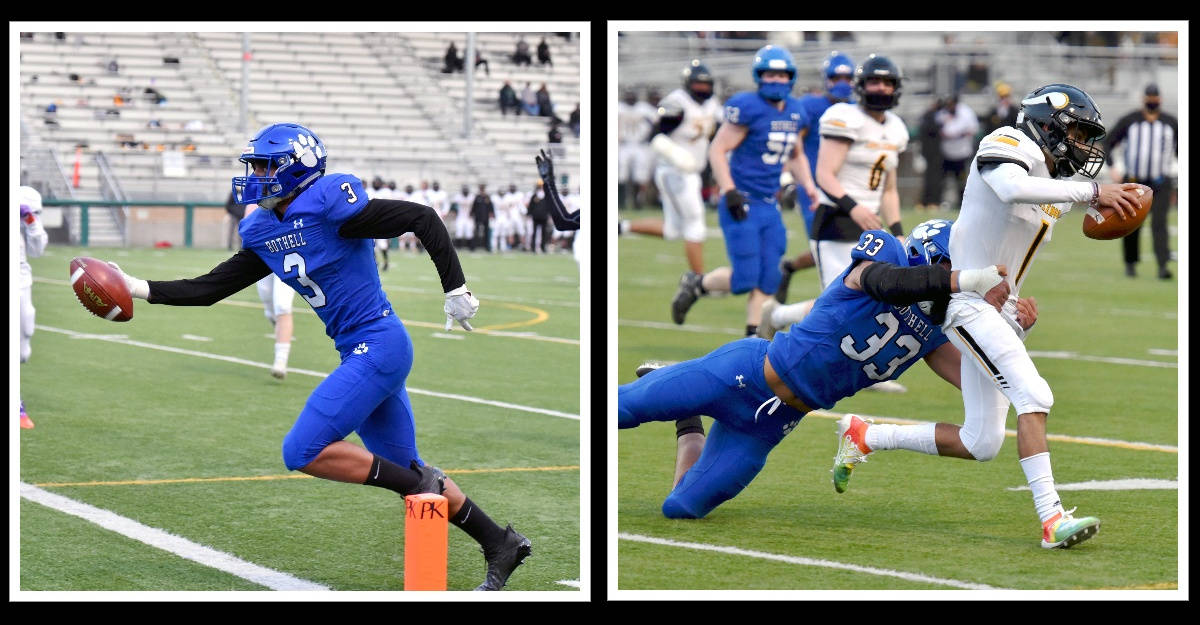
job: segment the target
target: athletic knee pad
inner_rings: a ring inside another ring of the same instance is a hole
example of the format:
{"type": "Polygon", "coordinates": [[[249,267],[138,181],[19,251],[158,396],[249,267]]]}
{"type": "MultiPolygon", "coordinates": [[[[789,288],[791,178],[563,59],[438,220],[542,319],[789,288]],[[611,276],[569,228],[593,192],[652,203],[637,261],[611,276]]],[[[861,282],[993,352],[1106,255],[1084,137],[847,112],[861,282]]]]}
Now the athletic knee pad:
{"type": "Polygon", "coordinates": [[[1039,412],[1048,413],[1053,404],[1054,398],[1049,385],[1040,375],[1025,384],[1015,395],[1012,402],[1018,415],[1039,412]]]}
{"type": "Polygon", "coordinates": [[[1002,428],[999,434],[984,432],[969,444],[963,440],[964,445],[976,460],[980,462],[986,462],[994,459],[1001,449],[1004,439],[1004,433],[1002,428]]]}
{"type": "Polygon", "coordinates": [[[314,461],[324,447],[313,449],[309,441],[301,441],[299,436],[295,436],[290,431],[282,443],[282,455],[285,466],[290,471],[295,471],[300,469],[314,461]]]}

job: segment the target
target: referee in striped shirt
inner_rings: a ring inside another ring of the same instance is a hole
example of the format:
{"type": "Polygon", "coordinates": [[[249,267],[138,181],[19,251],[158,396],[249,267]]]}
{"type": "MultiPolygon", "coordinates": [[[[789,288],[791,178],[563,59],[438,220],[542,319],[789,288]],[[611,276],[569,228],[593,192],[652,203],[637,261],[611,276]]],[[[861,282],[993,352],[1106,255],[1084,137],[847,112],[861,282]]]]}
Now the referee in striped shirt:
{"type": "MultiPolygon", "coordinates": [[[[1134,182],[1150,186],[1154,193],[1149,219],[1159,279],[1169,279],[1173,276],[1166,266],[1170,255],[1167,229],[1169,202],[1174,186],[1171,176],[1171,163],[1177,156],[1177,118],[1162,111],[1158,86],[1150,83],[1144,91],[1143,107],[1122,117],[1108,135],[1106,149],[1110,173],[1114,182],[1134,182]]],[[[1129,277],[1136,277],[1135,265],[1139,262],[1140,227],[1122,239],[1126,272],[1129,277]]]]}

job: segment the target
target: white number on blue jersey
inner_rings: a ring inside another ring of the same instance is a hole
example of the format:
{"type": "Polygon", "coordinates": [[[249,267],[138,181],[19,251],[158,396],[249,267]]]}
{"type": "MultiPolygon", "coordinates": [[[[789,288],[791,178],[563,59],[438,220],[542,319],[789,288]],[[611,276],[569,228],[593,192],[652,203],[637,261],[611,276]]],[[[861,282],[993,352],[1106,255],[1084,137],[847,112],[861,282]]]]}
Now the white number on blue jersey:
{"type": "Polygon", "coordinates": [[[306,274],[304,258],[298,253],[293,252],[286,255],[284,259],[283,267],[284,273],[290,273],[292,267],[297,267],[298,273],[298,282],[304,286],[310,288],[314,291],[314,295],[310,296],[302,293],[302,297],[315,309],[325,305],[326,301],[325,295],[319,286],[308,278],[306,274]]]}
{"type": "Polygon", "coordinates": [[[344,182],[339,187],[347,193],[349,197],[347,202],[352,204],[357,201],[357,195],[353,192],[351,184],[348,182],[344,182]]]}
{"type": "Polygon", "coordinates": [[[738,118],[741,110],[737,107],[731,106],[726,106],[725,109],[725,116],[727,121],[734,124],[739,124],[738,118]]]}
{"type": "MultiPolygon", "coordinates": [[[[847,356],[857,361],[865,361],[875,356],[896,335],[899,328],[899,320],[889,311],[875,315],[875,320],[887,329],[882,336],[872,334],[866,338],[866,349],[859,351],[855,349],[856,339],[848,334],[843,337],[840,344],[842,352],[847,356]]],[[[878,373],[878,368],[875,363],[867,363],[863,368],[864,373],[871,379],[878,380],[885,380],[890,378],[893,373],[898,367],[918,354],[921,350],[921,343],[909,334],[903,334],[896,341],[897,346],[907,349],[907,353],[892,359],[887,363],[888,369],[882,374],[878,373]]]]}
{"type": "Polygon", "coordinates": [[[869,232],[863,234],[862,242],[853,249],[860,250],[864,250],[867,255],[874,256],[879,252],[886,243],[885,239],[877,237],[869,232]],[[870,250],[866,249],[871,246],[870,250]]]}
{"type": "Polygon", "coordinates": [[[767,151],[762,155],[762,159],[765,164],[772,165],[778,164],[781,160],[786,158],[791,152],[796,142],[798,133],[792,132],[775,131],[768,133],[767,147],[767,151]]]}

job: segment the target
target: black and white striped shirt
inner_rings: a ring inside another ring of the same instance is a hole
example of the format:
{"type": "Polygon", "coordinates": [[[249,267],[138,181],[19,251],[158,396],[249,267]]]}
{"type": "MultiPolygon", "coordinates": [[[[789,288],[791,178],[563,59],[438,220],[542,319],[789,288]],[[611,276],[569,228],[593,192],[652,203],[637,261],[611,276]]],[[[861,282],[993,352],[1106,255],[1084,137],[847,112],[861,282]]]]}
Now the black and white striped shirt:
{"type": "Polygon", "coordinates": [[[1124,160],[1126,178],[1139,182],[1160,182],[1168,174],[1172,160],[1178,153],[1176,140],[1178,127],[1176,118],[1161,111],[1154,121],[1147,120],[1142,110],[1137,110],[1121,118],[1107,137],[1106,152],[1109,165],[1113,162],[1114,151],[1119,149],[1124,160]]]}

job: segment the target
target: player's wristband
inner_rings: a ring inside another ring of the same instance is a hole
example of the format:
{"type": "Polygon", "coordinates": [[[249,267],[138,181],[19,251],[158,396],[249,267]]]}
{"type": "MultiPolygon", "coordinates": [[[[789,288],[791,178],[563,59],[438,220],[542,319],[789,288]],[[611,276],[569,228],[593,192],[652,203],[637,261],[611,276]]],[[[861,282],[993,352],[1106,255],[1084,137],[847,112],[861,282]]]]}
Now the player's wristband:
{"type": "Polygon", "coordinates": [[[844,195],[834,200],[835,204],[846,213],[849,214],[852,209],[859,204],[855,200],[848,195],[844,195]]]}
{"type": "Polygon", "coordinates": [[[1097,208],[1098,203],[1099,191],[1099,187],[1098,182],[1092,181],[1093,193],[1091,200],[1089,202],[1089,206],[1092,208],[1097,208]]]}
{"type": "Polygon", "coordinates": [[[904,235],[904,231],[900,221],[890,224],[889,229],[892,234],[898,237],[902,237],[904,235]]]}

